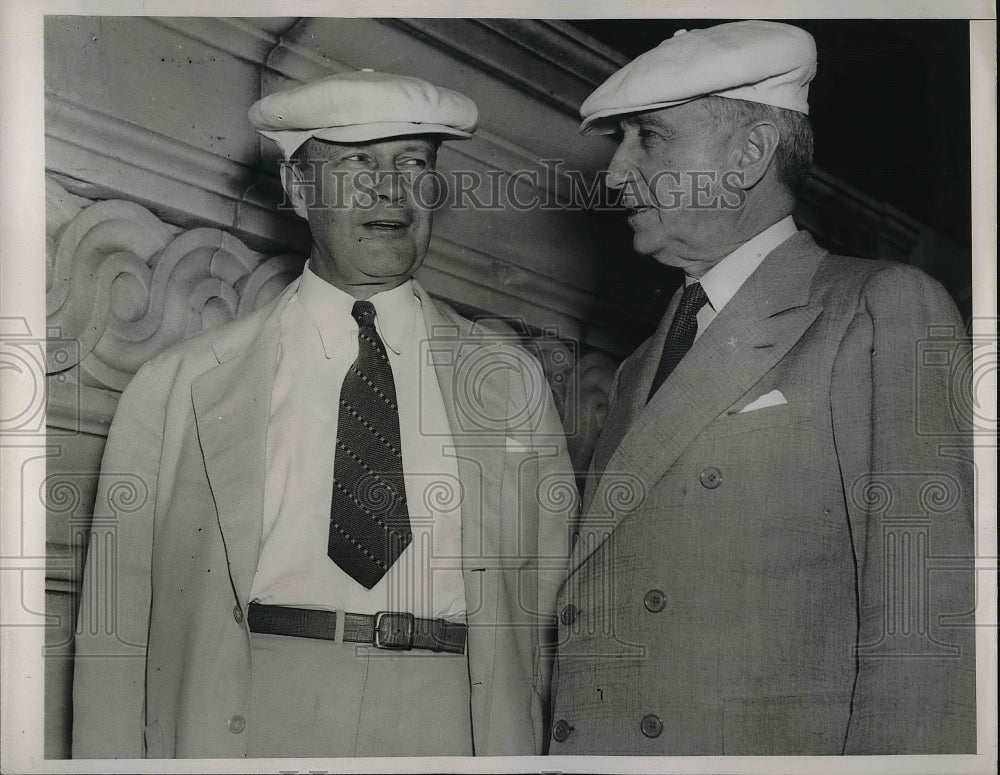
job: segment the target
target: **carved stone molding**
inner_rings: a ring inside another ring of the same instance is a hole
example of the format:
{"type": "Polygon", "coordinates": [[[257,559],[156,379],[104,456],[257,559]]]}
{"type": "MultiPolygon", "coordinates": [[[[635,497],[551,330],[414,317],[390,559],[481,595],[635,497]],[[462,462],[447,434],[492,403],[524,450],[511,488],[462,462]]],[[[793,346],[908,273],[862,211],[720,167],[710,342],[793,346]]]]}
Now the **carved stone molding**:
{"type": "Polygon", "coordinates": [[[545,20],[498,19],[417,18],[413,19],[385,19],[383,23],[407,30],[448,48],[454,55],[496,75],[576,118],[579,106],[592,90],[627,61],[626,57],[565,23],[545,20]]]}
{"type": "Polygon", "coordinates": [[[92,203],[73,211],[74,204],[54,180],[47,181],[50,217],[64,220],[60,225],[51,223],[47,261],[47,316],[49,331],[58,331],[59,339],[76,341],[77,349],[51,348],[47,371],[54,375],[74,369],[81,384],[121,392],[140,365],[169,346],[193,334],[222,324],[263,306],[300,272],[303,258],[286,255],[265,257],[222,230],[204,227],[183,231],[162,222],[148,210],[130,201],[110,200],[92,203]]]}
{"type": "Polygon", "coordinates": [[[156,212],[159,217],[179,224],[221,227],[262,249],[275,249],[285,244],[305,249],[308,243],[306,230],[293,214],[276,210],[274,204],[281,199],[277,175],[262,177],[240,162],[217,155],[146,127],[139,126],[63,96],[46,94],[46,167],[50,178],[72,193],[91,199],[126,199],[156,212]]]}

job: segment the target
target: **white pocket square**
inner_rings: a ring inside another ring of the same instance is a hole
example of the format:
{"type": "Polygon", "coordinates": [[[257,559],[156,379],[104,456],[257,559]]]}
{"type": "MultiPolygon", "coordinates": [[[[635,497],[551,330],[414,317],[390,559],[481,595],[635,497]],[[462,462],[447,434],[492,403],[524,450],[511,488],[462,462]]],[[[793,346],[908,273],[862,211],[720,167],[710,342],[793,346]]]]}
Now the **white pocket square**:
{"type": "Polygon", "coordinates": [[[787,404],[787,401],[781,391],[776,389],[765,394],[750,403],[741,409],[738,413],[744,413],[769,407],[787,404]]]}
{"type": "Polygon", "coordinates": [[[505,437],[506,445],[506,449],[513,451],[526,450],[529,448],[517,440],[510,437],[505,437]]]}

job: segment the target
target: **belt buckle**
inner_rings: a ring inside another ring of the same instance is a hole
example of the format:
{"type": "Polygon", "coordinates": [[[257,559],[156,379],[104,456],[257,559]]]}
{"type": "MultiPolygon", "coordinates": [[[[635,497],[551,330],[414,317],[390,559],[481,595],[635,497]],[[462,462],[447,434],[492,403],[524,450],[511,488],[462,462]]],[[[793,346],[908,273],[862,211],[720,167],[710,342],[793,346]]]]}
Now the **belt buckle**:
{"type": "Polygon", "coordinates": [[[375,614],[374,635],[374,646],[381,649],[394,650],[411,650],[413,646],[415,623],[415,618],[413,614],[400,612],[380,611],[375,614]]]}

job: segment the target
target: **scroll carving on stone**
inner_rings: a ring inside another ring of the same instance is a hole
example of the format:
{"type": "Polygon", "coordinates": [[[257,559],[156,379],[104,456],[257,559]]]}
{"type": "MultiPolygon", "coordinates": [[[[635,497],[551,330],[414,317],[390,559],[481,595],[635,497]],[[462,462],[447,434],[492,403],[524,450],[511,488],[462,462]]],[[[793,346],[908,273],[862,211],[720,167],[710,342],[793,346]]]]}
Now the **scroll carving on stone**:
{"type": "Polygon", "coordinates": [[[269,301],[300,273],[304,258],[290,255],[263,256],[226,232],[211,227],[184,231],[163,222],[147,209],[122,199],[93,202],[69,195],[51,179],[47,181],[48,217],[46,297],[49,330],[58,330],[60,339],[79,342],[71,358],[65,349],[51,350],[47,369],[50,376],[78,367],[79,381],[87,386],[122,391],[140,365],[172,344],[201,331],[214,328],[257,309],[269,301]]]}

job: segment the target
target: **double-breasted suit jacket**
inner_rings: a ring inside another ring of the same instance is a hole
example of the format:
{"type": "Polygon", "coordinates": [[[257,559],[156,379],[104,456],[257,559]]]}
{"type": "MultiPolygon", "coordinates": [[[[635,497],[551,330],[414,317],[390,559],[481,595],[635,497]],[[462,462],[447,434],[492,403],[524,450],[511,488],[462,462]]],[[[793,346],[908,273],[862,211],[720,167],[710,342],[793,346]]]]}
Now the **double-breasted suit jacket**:
{"type": "MultiPolygon", "coordinates": [[[[106,447],[87,562],[76,647],[73,748],[75,757],[239,757],[247,754],[242,721],[250,716],[251,648],[245,613],[260,549],[267,423],[278,341],[278,318],[297,281],[270,305],[247,318],[177,345],[142,367],[122,396],[106,447]]],[[[542,651],[552,629],[556,589],[564,576],[574,504],[565,497],[573,478],[563,436],[540,366],[510,338],[477,327],[428,295],[414,282],[427,326],[428,365],[436,368],[451,428],[462,490],[461,521],[471,695],[470,719],[476,755],[538,754],[544,749],[551,660],[542,651]],[[462,375],[463,358],[486,364],[502,356],[503,368],[484,368],[462,375]],[[540,487],[557,493],[547,500],[539,497],[540,487]]]]}
{"type": "Polygon", "coordinates": [[[700,336],[654,397],[646,401],[679,292],[658,331],[619,368],[605,429],[595,454],[567,582],[559,591],[560,626],[550,753],[691,754],[809,754],[975,752],[972,471],[967,422],[969,404],[956,377],[966,356],[961,320],[944,290],[920,272],[905,265],[833,256],[801,231],[771,253],[700,336]]]}

